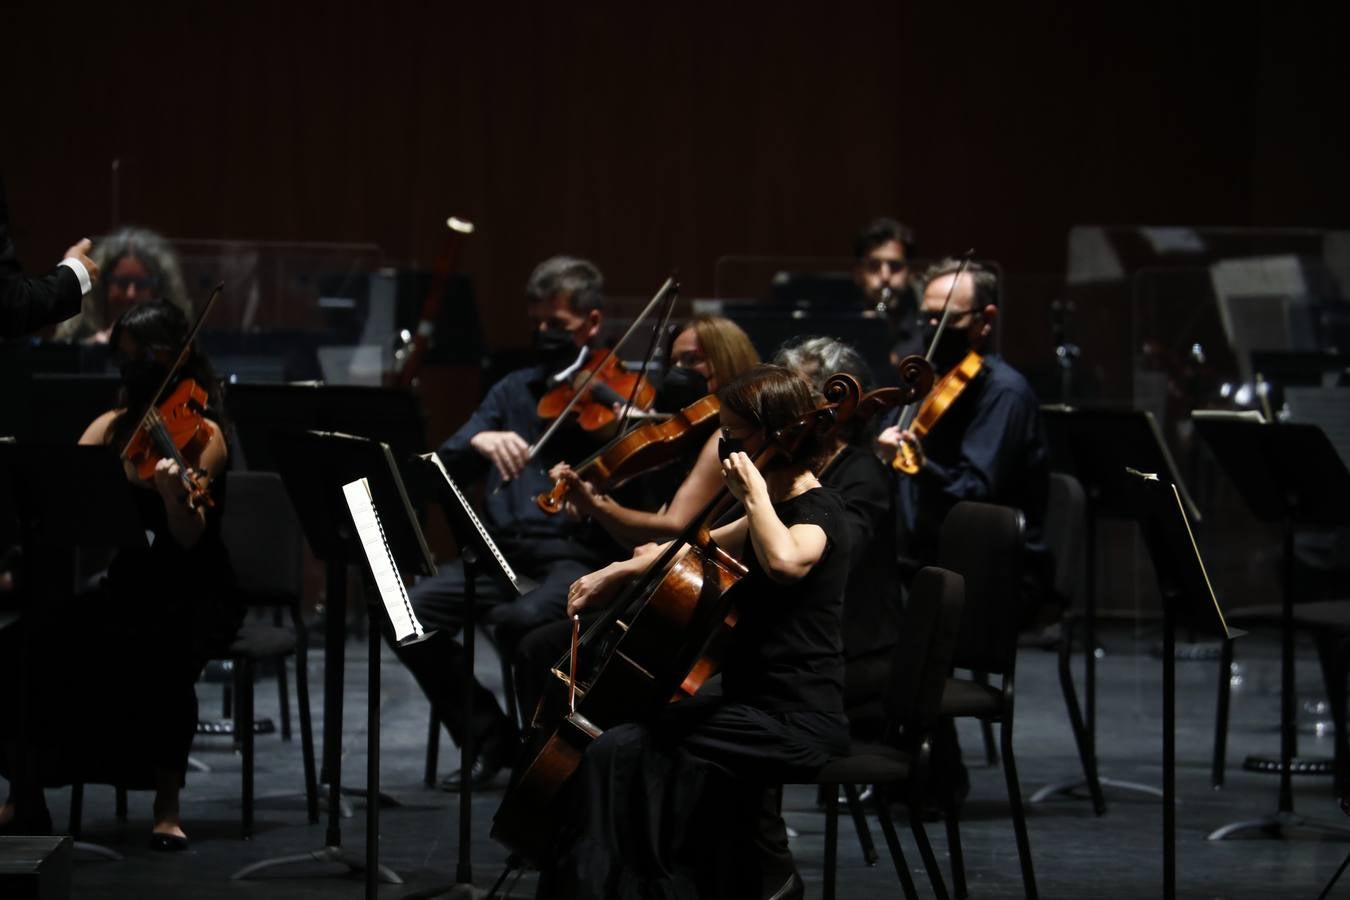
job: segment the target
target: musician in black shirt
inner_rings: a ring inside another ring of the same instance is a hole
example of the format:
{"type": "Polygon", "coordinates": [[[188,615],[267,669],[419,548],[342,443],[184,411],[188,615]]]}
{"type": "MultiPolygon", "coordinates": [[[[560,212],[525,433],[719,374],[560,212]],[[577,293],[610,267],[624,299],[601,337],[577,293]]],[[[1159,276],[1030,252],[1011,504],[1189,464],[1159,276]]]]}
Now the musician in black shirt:
{"type": "MultiPolygon", "coordinates": [[[[642,897],[692,884],[703,896],[801,897],[801,881],[793,866],[781,817],[765,806],[766,789],[812,773],[848,748],[848,728],[843,713],[843,651],[840,622],[850,551],[842,501],[811,474],[824,448],[805,446],[797,456],[757,471],[750,461],[772,435],[816,406],[806,381],[779,366],[763,366],[746,373],[720,391],[725,479],[730,492],[744,505],[745,515],[714,530],[716,544],[743,562],[749,572],[733,589],[739,620],[724,662],[722,695],[703,694],[660,708],[646,722],[610,728],[587,752],[572,787],[577,817],[567,833],[567,848],[541,881],[541,896],[592,897],[642,897]]],[[[643,574],[660,550],[650,545],[628,559],[581,578],[571,588],[568,612],[607,606],[622,587],[643,574]]]]}

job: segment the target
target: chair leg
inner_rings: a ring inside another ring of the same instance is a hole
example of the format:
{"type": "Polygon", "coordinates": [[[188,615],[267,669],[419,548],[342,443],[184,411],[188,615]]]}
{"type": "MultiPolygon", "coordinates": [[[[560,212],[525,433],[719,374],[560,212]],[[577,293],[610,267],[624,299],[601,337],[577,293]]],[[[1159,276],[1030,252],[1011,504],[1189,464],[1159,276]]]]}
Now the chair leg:
{"type": "Polygon", "coordinates": [[[953,797],[948,803],[944,812],[945,828],[948,841],[950,864],[953,880],[953,887],[957,900],[966,900],[968,892],[960,830],[959,807],[953,797]]]}
{"type": "Polygon", "coordinates": [[[824,785],[826,792],[826,821],[824,859],[824,875],[825,883],[823,893],[824,900],[835,900],[837,865],[838,795],[839,785],[824,785]]]}
{"type": "Polygon", "coordinates": [[[923,822],[922,803],[916,801],[908,804],[908,814],[909,824],[931,885],[938,900],[948,900],[948,895],[940,867],[929,840],[923,822]]]}
{"type": "Polygon", "coordinates": [[[240,740],[242,759],[242,814],[241,829],[243,840],[251,839],[253,830],[254,761],[253,701],[254,697],[253,664],[251,660],[236,660],[236,668],[240,673],[238,695],[236,705],[235,731],[240,740]]]}
{"type": "Polygon", "coordinates": [[[917,890],[902,851],[881,785],[873,785],[873,800],[881,827],[899,879],[907,900],[917,900],[917,890]]]}
{"type": "Polygon", "coordinates": [[[843,787],[848,806],[865,860],[868,866],[876,866],[879,857],[872,839],[866,817],[855,785],[846,783],[843,787]]]}
{"type": "Polygon", "coordinates": [[[68,828],[73,838],[77,839],[82,829],[82,815],[83,783],[74,783],[71,787],[69,818],[68,828]]]}
{"type": "Polygon", "coordinates": [[[119,785],[115,787],[115,812],[116,820],[122,824],[126,824],[128,817],[127,789],[123,786],[119,785]]]}
{"type": "Polygon", "coordinates": [[[1213,755],[1211,777],[1212,788],[1219,789],[1224,785],[1226,764],[1226,745],[1230,704],[1233,657],[1233,640],[1223,640],[1221,648],[1213,755]]]}
{"type": "Polygon", "coordinates": [[[1350,780],[1350,741],[1347,737],[1347,675],[1350,671],[1345,655],[1350,649],[1350,637],[1343,631],[1320,629],[1313,634],[1321,665],[1328,703],[1330,707],[1334,726],[1333,744],[1334,748],[1334,788],[1337,795],[1344,795],[1350,780]]]}
{"type": "Polygon", "coordinates": [[[1091,796],[1095,814],[1100,817],[1107,809],[1098,774],[1096,754],[1084,722],[1073,681],[1071,663],[1072,641],[1072,630],[1067,618],[1062,624],[1062,633],[1059,649],[1058,669],[1060,683],[1085,779],[1091,796]]]}
{"type": "Polygon", "coordinates": [[[435,787],[437,783],[437,777],[440,731],[440,723],[434,708],[430,710],[424,776],[424,783],[429,787],[435,787]]]}
{"type": "Polygon", "coordinates": [[[1023,804],[1016,769],[1012,743],[1012,711],[1010,708],[1001,725],[1001,733],[1004,771],[1023,878],[1025,894],[1028,900],[1034,900],[1038,897],[1023,804]]]}
{"type": "Polygon", "coordinates": [[[276,659],[275,668],[278,691],[279,711],[281,723],[281,737],[283,741],[288,742],[292,740],[292,736],[287,665],[287,658],[283,656],[276,659]]]}
{"type": "MultiPolygon", "coordinates": [[[[988,720],[980,720],[980,726],[985,752],[987,767],[994,768],[1000,763],[992,726],[988,720]]],[[[972,679],[982,685],[988,685],[988,673],[972,671],[972,679]]]]}
{"type": "Polygon", "coordinates": [[[223,686],[222,693],[222,710],[221,715],[222,719],[230,719],[233,715],[233,689],[231,684],[228,683],[223,686]]]}
{"type": "Polygon", "coordinates": [[[308,820],[312,824],[319,823],[318,788],[316,775],[307,663],[307,640],[305,636],[303,621],[297,610],[293,610],[294,623],[297,631],[297,641],[295,661],[296,677],[297,708],[300,727],[308,820]]]}

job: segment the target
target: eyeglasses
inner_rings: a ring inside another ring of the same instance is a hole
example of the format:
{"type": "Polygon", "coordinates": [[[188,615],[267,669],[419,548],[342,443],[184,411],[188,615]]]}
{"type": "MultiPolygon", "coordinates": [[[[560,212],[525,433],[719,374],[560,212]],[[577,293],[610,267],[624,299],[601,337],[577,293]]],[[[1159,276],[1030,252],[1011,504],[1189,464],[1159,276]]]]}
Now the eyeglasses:
{"type": "Polygon", "coordinates": [[[906,270],[909,264],[904,260],[899,260],[871,257],[863,260],[863,266],[867,272],[874,274],[879,273],[885,268],[892,272],[897,272],[906,270]]]}
{"type": "MultiPolygon", "coordinates": [[[[981,315],[980,311],[973,309],[969,310],[952,310],[948,320],[948,327],[959,327],[974,317],[981,315]]],[[[937,326],[941,320],[941,313],[921,314],[916,319],[916,326],[921,330],[927,325],[937,326]]]]}
{"type": "Polygon", "coordinates": [[[128,276],[114,276],[109,279],[109,286],[124,291],[134,288],[140,292],[147,292],[157,287],[157,279],[151,278],[128,276]]]}
{"type": "Polygon", "coordinates": [[[682,368],[694,368],[707,362],[707,357],[700,352],[693,351],[689,351],[681,354],[674,358],[673,365],[682,368]]]}

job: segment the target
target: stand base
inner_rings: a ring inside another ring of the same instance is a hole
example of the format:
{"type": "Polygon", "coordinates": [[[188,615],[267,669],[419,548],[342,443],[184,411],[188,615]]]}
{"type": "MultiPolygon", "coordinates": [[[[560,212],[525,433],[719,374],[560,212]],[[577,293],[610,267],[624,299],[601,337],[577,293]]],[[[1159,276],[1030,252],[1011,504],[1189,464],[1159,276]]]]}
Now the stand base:
{"type": "Polygon", "coordinates": [[[446,897],[450,900],[482,900],[488,896],[486,892],[470,883],[455,883],[448,885],[442,885],[413,892],[402,896],[399,900],[428,900],[435,897],[446,897]]]}
{"type": "MultiPolygon", "coordinates": [[[[1290,760],[1290,775],[1295,776],[1331,776],[1335,774],[1334,761],[1326,758],[1296,758],[1290,760]]],[[[1243,770],[1271,774],[1280,774],[1282,766],[1279,758],[1253,756],[1244,759],[1243,770]]]]}
{"type": "MultiPolygon", "coordinates": [[[[1029,802],[1033,804],[1043,802],[1055,796],[1066,795],[1081,797],[1088,791],[1088,783],[1081,778],[1076,779],[1068,779],[1047,785],[1036,791],[1031,797],[1029,802]]],[[[1164,794],[1161,789],[1147,785],[1103,777],[1098,779],[1103,789],[1109,788],[1138,793],[1162,799],[1164,794]]]]}
{"type": "Polygon", "coordinates": [[[1245,831],[1258,831],[1260,837],[1284,838],[1283,830],[1299,828],[1315,830],[1344,836],[1350,839],[1350,826],[1314,819],[1291,812],[1274,812],[1257,818],[1231,823],[1218,828],[1207,836],[1207,840],[1215,841],[1224,840],[1245,831]]]}
{"type": "MultiPolygon", "coordinates": [[[[364,855],[355,854],[340,847],[328,846],[315,851],[259,861],[244,867],[231,875],[231,880],[243,880],[249,878],[262,871],[280,866],[310,862],[335,863],[345,866],[352,872],[364,872],[366,868],[364,855]]],[[[377,870],[380,881],[389,884],[403,884],[402,878],[384,865],[379,865],[377,870]]]]}

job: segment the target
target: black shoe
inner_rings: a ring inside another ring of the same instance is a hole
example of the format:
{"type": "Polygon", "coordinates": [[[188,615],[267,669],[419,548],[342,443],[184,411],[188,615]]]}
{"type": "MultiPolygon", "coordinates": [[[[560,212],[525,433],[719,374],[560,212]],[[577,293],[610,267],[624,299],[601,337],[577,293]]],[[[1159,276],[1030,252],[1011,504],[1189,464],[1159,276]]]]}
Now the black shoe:
{"type": "Polygon", "coordinates": [[[153,832],[149,841],[149,846],[151,850],[159,852],[182,852],[189,849],[189,842],[186,837],[168,833],[153,832]]]}
{"type": "MultiPolygon", "coordinates": [[[[471,766],[470,773],[470,786],[472,790],[477,791],[491,786],[499,773],[510,765],[519,747],[519,740],[490,742],[477,756],[471,766]]],[[[454,793],[459,792],[461,785],[461,772],[457,768],[438,783],[439,789],[454,793]]]]}
{"type": "Polygon", "coordinates": [[[798,874],[794,870],[779,887],[764,896],[764,900],[801,900],[805,897],[804,884],[798,874]]]}

